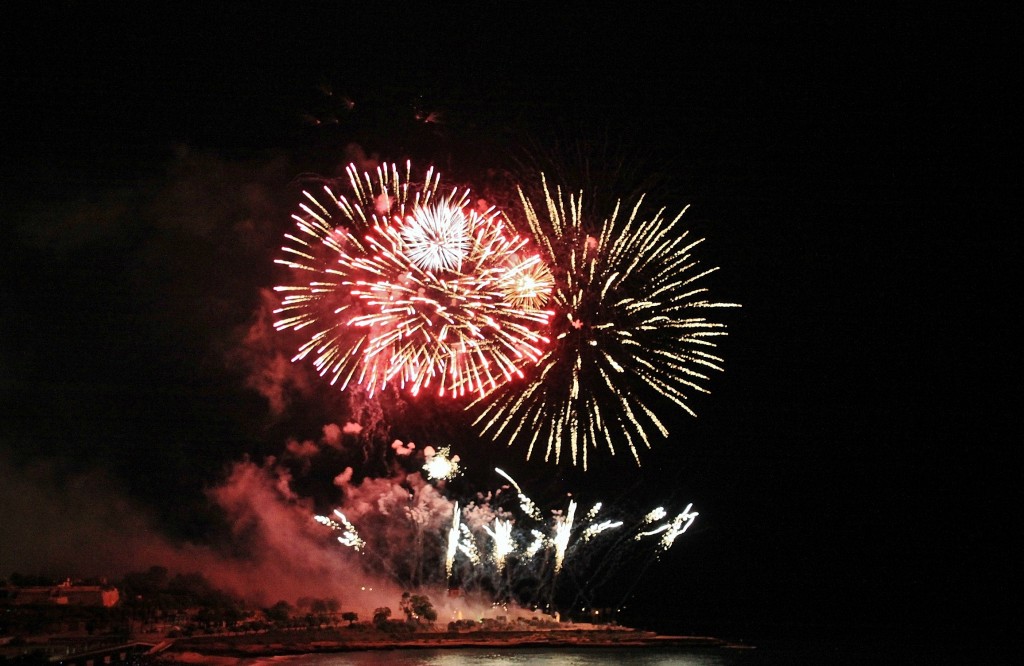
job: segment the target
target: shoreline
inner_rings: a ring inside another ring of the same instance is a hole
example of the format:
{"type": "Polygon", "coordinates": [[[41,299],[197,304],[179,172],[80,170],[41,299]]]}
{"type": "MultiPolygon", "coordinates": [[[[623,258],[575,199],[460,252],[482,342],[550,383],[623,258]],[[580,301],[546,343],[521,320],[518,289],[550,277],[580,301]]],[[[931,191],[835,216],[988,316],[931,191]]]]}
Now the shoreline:
{"type": "Polygon", "coordinates": [[[226,666],[243,662],[250,659],[308,654],[383,650],[436,649],[562,647],[585,648],[648,647],[746,648],[751,646],[733,644],[718,638],[703,636],[665,636],[641,629],[608,628],[547,629],[450,632],[446,631],[412,633],[404,636],[366,634],[346,636],[346,630],[316,630],[240,636],[210,636],[176,639],[153,656],[159,664],[213,664],[226,666]]]}

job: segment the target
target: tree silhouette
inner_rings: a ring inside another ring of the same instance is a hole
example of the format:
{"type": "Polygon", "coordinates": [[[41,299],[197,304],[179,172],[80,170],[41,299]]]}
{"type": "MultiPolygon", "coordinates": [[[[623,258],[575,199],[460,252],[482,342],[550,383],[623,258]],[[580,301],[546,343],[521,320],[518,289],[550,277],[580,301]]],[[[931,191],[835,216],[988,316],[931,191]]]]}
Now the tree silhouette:
{"type": "Polygon", "coordinates": [[[378,607],[374,612],[372,622],[378,628],[383,628],[387,623],[392,613],[391,609],[388,607],[378,607]]]}
{"type": "Polygon", "coordinates": [[[437,614],[428,595],[415,595],[405,592],[402,597],[401,608],[406,615],[408,622],[417,624],[432,623],[437,620],[437,614]]]}

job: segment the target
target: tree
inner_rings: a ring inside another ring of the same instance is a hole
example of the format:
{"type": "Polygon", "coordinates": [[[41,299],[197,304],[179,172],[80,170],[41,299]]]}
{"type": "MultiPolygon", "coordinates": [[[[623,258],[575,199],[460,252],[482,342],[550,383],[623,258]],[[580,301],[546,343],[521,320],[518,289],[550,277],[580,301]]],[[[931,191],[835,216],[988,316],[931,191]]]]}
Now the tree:
{"type": "Polygon", "coordinates": [[[349,623],[350,628],[358,619],[358,613],[349,611],[342,613],[341,618],[349,623]]]}
{"type": "Polygon", "coordinates": [[[268,608],[263,609],[263,611],[268,620],[272,622],[281,623],[286,622],[289,618],[293,607],[287,602],[282,600],[268,608]]]}
{"type": "Polygon", "coordinates": [[[381,628],[385,627],[392,613],[391,609],[388,607],[379,607],[374,612],[372,622],[377,628],[381,628]]]}
{"type": "Polygon", "coordinates": [[[428,595],[415,595],[405,592],[402,597],[401,608],[406,615],[408,622],[417,624],[432,623],[437,620],[437,614],[428,595]]]}

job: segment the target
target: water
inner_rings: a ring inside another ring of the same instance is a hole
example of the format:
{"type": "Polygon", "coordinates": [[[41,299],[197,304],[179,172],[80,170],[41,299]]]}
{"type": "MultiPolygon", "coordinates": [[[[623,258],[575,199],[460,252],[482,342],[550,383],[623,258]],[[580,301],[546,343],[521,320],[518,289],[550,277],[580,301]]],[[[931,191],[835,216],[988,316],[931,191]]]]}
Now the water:
{"type": "Polygon", "coordinates": [[[1021,660],[1006,657],[1006,651],[996,644],[963,635],[951,640],[924,641],[915,639],[893,640],[867,636],[854,640],[817,639],[770,641],[751,649],[700,647],[619,647],[615,648],[581,647],[533,647],[388,650],[311,654],[243,660],[244,666],[524,666],[799,666],[806,664],[817,666],[918,666],[981,664],[988,666],[1017,665],[1021,660]]]}
{"type": "Polygon", "coordinates": [[[325,654],[312,654],[264,659],[254,663],[269,666],[488,666],[538,665],[545,666],[739,666],[756,663],[751,660],[753,650],[734,650],[718,648],[672,648],[660,647],[638,648],[551,648],[503,648],[387,650],[325,654]]]}

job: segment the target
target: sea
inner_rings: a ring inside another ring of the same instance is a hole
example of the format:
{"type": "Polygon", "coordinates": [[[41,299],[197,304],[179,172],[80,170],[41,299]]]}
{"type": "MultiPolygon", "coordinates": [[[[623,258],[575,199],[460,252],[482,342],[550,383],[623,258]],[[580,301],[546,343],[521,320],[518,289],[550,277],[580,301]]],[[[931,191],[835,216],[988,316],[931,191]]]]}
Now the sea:
{"type": "Polygon", "coordinates": [[[566,647],[519,647],[515,648],[469,648],[447,649],[379,650],[361,652],[314,654],[276,657],[245,663],[281,666],[531,666],[610,666],[614,665],[635,666],[741,666],[757,663],[751,659],[750,650],[724,650],[720,648],[680,648],[658,647],[630,648],[566,647]]]}
{"type": "Polygon", "coordinates": [[[963,635],[939,641],[903,640],[874,640],[869,635],[859,639],[837,641],[833,640],[771,641],[765,644],[726,648],[722,647],[537,647],[377,650],[360,652],[324,653],[271,657],[244,661],[245,666],[586,666],[784,666],[809,664],[825,666],[942,665],[948,664],[998,666],[1022,663],[998,646],[963,635]]]}

